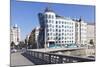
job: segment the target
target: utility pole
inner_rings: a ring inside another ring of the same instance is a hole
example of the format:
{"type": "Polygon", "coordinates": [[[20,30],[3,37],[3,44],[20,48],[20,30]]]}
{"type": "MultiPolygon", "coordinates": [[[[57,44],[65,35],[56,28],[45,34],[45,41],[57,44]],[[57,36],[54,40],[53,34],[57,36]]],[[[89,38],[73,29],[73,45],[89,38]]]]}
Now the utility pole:
{"type": "Polygon", "coordinates": [[[47,48],[46,41],[46,22],[45,24],[45,45],[44,43],[45,49],[47,48]]]}

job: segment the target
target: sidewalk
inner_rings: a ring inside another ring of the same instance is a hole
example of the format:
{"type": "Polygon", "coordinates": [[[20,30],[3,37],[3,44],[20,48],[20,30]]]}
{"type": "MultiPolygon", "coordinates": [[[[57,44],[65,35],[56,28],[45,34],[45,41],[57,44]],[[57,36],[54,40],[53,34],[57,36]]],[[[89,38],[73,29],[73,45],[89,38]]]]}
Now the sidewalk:
{"type": "Polygon", "coordinates": [[[18,53],[12,53],[11,56],[11,66],[17,66],[30,65],[34,65],[34,63],[33,63],[25,57],[22,55],[21,56],[21,52],[16,52],[18,53]]]}

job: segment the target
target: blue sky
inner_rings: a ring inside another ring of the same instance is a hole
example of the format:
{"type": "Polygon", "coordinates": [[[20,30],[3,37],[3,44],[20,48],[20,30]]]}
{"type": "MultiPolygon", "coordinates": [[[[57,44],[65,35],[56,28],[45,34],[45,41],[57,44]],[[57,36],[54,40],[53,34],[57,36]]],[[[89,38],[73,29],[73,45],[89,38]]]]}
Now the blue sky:
{"type": "Polygon", "coordinates": [[[17,24],[21,29],[21,36],[23,40],[25,38],[27,34],[31,32],[33,28],[39,26],[38,15],[36,15],[40,12],[43,12],[45,8],[49,6],[52,10],[53,10],[59,15],[66,17],[76,18],[80,18],[80,15],[86,22],[91,23],[95,22],[95,6],[84,5],[80,5],[66,4],[68,5],[64,4],[57,4],[51,3],[53,4],[47,3],[31,2],[22,2],[14,0],[11,0],[11,25],[17,24]]]}

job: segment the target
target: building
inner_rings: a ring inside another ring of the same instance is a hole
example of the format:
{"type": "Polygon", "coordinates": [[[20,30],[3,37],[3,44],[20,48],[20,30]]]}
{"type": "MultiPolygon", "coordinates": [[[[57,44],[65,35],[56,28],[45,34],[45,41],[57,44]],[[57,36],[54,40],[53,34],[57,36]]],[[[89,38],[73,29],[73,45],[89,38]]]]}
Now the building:
{"type": "Polygon", "coordinates": [[[52,10],[50,8],[46,8],[44,12],[43,13],[39,13],[38,16],[39,16],[40,28],[43,30],[41,31],[40,32],[40,38],[38,38],[42,40],[39,42],[43,44],[41,45],[44,45],[45,48],[50,47],[55,47],[53,46],[58,47],[67,47],[68,45],[72,45],[74,46],[77,42],[79,45],[84,44],[82,45],[86,44],[86,34],[87,30],[86,32],[87,26],[86,28],[87,22],[86,24],[83,20],[79,19],[78,21],[72,19],[68,17],[64,17],[57,14],[52,10]]]}
{"type": "Polygon", "coordinates": [[[74,20],[75,22],[75,41],[78,46],[83,46],[87,44],[87,23],[85,23],[81,18],[78,20],[74,20]]]}
{"type": "Polygon", "coordinates": [[[95,39],[96,41],[96,37],[95,24],[93,23],[88,23],[87,28],[87,39],[88,39],[87,43],[90,44],[91,39],[92,40],[95,46],[96,42],[95,39]]]}
{"type": "Polygon", "coordinates": [[[35,40],[37,47],[38,49],[39,47],[39,43],[38,42],[39,38],[38,40],[39,36],[39,33],[40,27],[36,27],[35,30],[35,40]]]}
{"type": "Polygon", "coordinates": [[[20,35],[20,29],[17,25],[16,23],[12,28],[11,26],[10,35],[10,39],[11,37],[10,42],[14,42],[16,46],[17,44],[18,46],[18,44],[20,41],[21,40],[20,35]]]}
{"type": "Polygon", "coordinates": [[[38,40],[39,36],[39,32],[40,28],[38,27],[37,27],[33,29],[28,39],[28,44],[32,46],[33,50],[34,49],[40,48],[40,46],[38,42],[39,38],[38,40]]]}

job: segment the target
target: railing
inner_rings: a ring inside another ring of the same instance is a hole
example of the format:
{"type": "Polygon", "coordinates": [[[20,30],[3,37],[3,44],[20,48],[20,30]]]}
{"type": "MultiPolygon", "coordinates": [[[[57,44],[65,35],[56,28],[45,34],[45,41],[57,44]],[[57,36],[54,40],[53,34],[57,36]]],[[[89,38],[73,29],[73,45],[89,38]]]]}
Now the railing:
{"type": "Polygon", "coordinates": [[[69,63],[80,62],[84,62],[95,61],[95,59],[85,58],[76,57],[72,56],[68,56],[59,54],[55,54],[42,52],[31,51],[27,51],[26,54],[30,55],[41,60],[42,60],[48,64],[52,64],[61,63],[69,63]]]}

